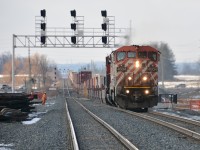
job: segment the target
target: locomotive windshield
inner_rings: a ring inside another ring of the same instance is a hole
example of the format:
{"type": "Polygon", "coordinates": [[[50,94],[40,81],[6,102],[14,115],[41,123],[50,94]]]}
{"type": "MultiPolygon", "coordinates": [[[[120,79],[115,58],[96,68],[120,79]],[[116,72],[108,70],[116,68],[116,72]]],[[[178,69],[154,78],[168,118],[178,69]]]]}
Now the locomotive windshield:
{"type": "Polygon", "coordinates": [[[141,52],[138,52],[138,57],[141,58],[147,58],[147,52],[145,51],[141,52]]]}
{"type": "Polygon", "coordinates": [[[151,60],[156,61],[157,59],[157,53],[155,52],[149,52],[148,54],[148,58],[151,60]]]}
{"type": "Polygon", "coordinates": [[[136,52],[128,52],[128,58],[136,58],[136,52]]]}
{"type": "Polygon", "coordinates": [[[124,59],[126,55],[126,53],[124,52],[118,52],[117,55],[117,60],[119,61],[124,59]]]}

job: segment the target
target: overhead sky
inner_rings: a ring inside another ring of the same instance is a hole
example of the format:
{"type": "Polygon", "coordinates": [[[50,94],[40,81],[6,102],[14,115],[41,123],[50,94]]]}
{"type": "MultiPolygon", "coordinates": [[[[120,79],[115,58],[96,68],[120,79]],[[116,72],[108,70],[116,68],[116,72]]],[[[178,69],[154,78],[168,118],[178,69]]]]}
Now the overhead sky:
{"type": "MultiPolygon", "coordinates": [[[[8,51],[12,53],[12,34],[21,35],[33,35],[35,32],[35,16],[40,15],[40,10],[45,9],[47,10],[48,26],[53,27],[66,27],[70,28],[70,23],[72,23],[72,18],[70,15],[70,10],[76,9],[77,15],[84,16],[85,22],[85,28],[90,27],[101,28],[102,19],[101,10],[107,10],[108,15],[115,16],[115,27],[126,28],[130,26],[130,20],[132,23],[132,31],[131,44],[138,45],[147,44],[151,42],[166,42],[175,54],[176,62],[196,62],[200,57],[200,0],[118,0],[50,0],[0,0],[0,54],[8,51]]],[[[58,49],[31,49],[31,54],[36,52],[47,55],[49,59],[53,60],[57,63],[73,63],[90,62],[91,60],[98,61],[105,61],[105,56],[111,52],[111,49],[71,49],[67,48],[63,49],[58,49]]],[[[28,56],[28,50],[24,48],[17,48],[15,51],[17,56],[28,56]]]]}

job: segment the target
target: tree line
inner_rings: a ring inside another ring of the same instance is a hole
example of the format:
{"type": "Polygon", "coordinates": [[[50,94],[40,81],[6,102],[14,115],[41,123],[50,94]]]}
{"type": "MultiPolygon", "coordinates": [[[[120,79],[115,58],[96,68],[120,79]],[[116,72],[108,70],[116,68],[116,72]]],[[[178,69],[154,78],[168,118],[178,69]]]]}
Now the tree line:
{"type": "Polygon", "coordinates": [[[163,79],[166,80],[172,80],[174,79],[173,76],[178,74],[187,75],[200,75],[200,55],[198,60],[192,63],[180,63],[182,64],[181,67],[179,65],[179,71],[177,67],[178,67],[175,61],[176,61],[175,56],[173,53],[173,50],[169,47],[167,43],[161,42],[159,43],[151,43],[150,45],[155,48],[159,50],[161,53],[161,55],[159,63],[159,81],[161,81],[162,73],[162,69],[163,71],[163,79]]]}
{"type": "MultiPolygon", "coordinates": [[[[57,67],[56,63],[48,59],[46,55],[43,55],[36,53],[31,56],[30,55],[31,66],[30,64],[31,70],[31,78],[36,80],[40,80],[41,83],[44,88],[46,85],[50,85],[54,80],[55,82],[55,72],[54,68],[58,68],[57,67]]],[[[173,80],[174,75],[178,74],[175,56],[172,49],[171,49],[167,43],[161,42],[155,42],[148,44],[151,46],[155,48],[160,51],[161,54],[159,64],[159,72],[158,70],[159,81],[164,80],[173,80]]],[[[6,83],[11,83],[12,65],[12,54],[8,52],[3,52],[5,53],[0,54],[0,74],[7,75],[9,76],[3,81],[6,83]]],[[[29,74],[29,59],[26,57],[16,57],[15,60],[15,69],[14,71],[15,75],[24,74],[29,74]]],[[[184,64],[180,73],[183,74],[192,74],[199,75],[200,73],[200,58],[199,56],[199,60],[195,62],[195,65],[190,65],[186,63],[184,64]]],[[[94,73],[105,75],[105,64],[99,67],[94,61],[92,61],[86,65],[81,67],[79,71],[82,70],[90,70],[94,73]]],[[[21,84],[28,80],[28,78],[17,78],[16,82],[17,84],[21,84]]],[[[60,74],[59,75],[59,71],[56,76],[59,78],[60,74]]]]}
{"type": "MultiPolygon", "coordinates": [[[[15,67],[14,73],[16,77],[15,78],[16,85],[27,84],[25,83],[32,82],[33,85],[34,84],[38,83],[38,86],[41,87],[46,87],[50,85],[55,79],[55,75],[54,68],[56,68],[56,64],[52,61],[49,60],[46,55],[41,55],[37,53],[36,53],[30,56],[30,66],[29,64],[29,58],[25,57],[21,57],[17,56],[14,61],[15,67]],[[31,77],[29,80],[29,67],[30,67],[30,71],[31,77]],[[24,75],[22,76],[17,76],[19,75],[24,75]]],[[[6,52],[0,55],[0,74],[4,75],[4,77],[2,82],[5,84],[10,84],[12,80],[12,54],[8,52],[6,52]]]]}

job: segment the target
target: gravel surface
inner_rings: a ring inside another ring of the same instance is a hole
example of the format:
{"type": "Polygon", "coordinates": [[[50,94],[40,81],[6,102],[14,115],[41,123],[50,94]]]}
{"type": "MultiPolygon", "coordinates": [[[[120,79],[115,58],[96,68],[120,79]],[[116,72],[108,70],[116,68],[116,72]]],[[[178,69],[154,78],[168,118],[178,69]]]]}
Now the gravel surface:
{"type": "Polygon", "coordinates": [[[52,98],[48,98],[45,106],[38,104],[36,106],[36,112],[29,115],[34,119],[31,121],[35,121],[35,123],[29,124],[23,124],[26,123],[31,123],[29,122],[0,122],[0,149],[13,150],[13,149],[18,150],[56,150],[54,149],[64,150],[69,149],[69,139],[67,129],[67,122],[66,113],[65,102],[64,98],[60,97],[56,97],[52,98]]]}
{"type": "Polygon", "coordinates": [[[78,143],[81,150],[97,150],[95,149],[101,150],[99,149],[106,150],[121,150],[126,149],[116,138],[112,136],[110,132],[106,129],[99,123],[90,116],[81,106],[72,99],[69,99],[68,97],[67,101],[70,114],[74,127],[78,143]]]}
{"type": "Polygon", "coordinates": [[[200,142],[196,140],[187,137],[174,131],[162,126],[145,120],[134,116],[129,115],[125,113],[112,109],[106,105],[105,104],[101,104],[100,101],[94,100],[85,100],[79,99],[79,103],[80,102],[90,110],[94,113],[112,126],[123,135],[128,139],[137,147],[141,150],[153,149],[154,150],[165,150],[169,149],[178,150],[195,150],[200,149],[200,142]]]}

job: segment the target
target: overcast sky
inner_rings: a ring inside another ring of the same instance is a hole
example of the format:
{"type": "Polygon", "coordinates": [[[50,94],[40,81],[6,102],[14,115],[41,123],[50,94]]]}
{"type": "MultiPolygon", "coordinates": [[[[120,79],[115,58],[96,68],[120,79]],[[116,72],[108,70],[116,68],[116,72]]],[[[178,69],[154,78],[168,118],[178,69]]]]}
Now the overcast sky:
{"type": "MultiPolygon", "coordinates": [[[[108,15],[115,16],[115,26],[118,27],[125,28],[129,27],[130,19],[132,22],[132,44],[140,44],[138,45],[146,44],[150,42],[166,42],[175,54],[176,62],[196,62],[200,57],[200,0],[116,0],[40,0],[0,0],[0,54],[7,51],[12,52],[12,34],[21,35],[33,35],[35,32],[35,16],[40,15],[40,10],[45,9],[47,10],[48,26],[55,27],[66,27],[70,28],[70,24],[72,21],[70,14],[70,10],[76,9],[77,15],[84,16],[85,20],[85,28],[90,27],[100,28],[102,23],[101,10],[107,10],[108,15]]],[[[47,55],[49,59],[53,60],[57,63],[73,63],[90,62],[90,60],[99,61],[105,61],[105,56],[111,52],[111,49],[71,49],[67,48],[65,49],[31,49],[31,54],[38,52],[47,55]]],[[[17,48],[15,51],[17,56],[28,56],[28,52],[26,48],[21,49],[17,48]]]]}

